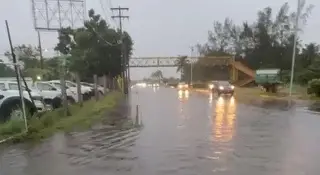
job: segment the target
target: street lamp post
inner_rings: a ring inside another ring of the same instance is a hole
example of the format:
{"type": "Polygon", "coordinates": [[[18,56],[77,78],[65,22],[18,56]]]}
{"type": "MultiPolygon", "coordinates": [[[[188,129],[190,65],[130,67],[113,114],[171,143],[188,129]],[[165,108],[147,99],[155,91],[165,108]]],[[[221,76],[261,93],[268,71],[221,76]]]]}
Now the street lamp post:
{"type": "Polygon", "coordinates": [[[292,90],[294,75],[295,60],[296,54],[296,50],[297,38],[299,27],[299,21],[301,10],[301,0],[298,0],[297,12],[296,17],[294,31],[294,39],[293,52],[292,57],[291,74],[290,79],[289,94],[290,98],[292,95],[292,90]]]}
{"type": "Polygon", "coordinates": [[[191,60],[190,58],[191,70],[190,81],[191,87],[193,84],[193,67],[192,56],[193,58],[194,47],[191,47],[191,60]]]}

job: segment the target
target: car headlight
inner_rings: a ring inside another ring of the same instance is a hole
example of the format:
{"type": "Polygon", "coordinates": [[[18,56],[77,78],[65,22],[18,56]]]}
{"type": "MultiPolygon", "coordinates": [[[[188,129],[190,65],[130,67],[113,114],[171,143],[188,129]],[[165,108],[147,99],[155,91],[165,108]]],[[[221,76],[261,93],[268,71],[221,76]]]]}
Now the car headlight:
{"type": "Polygon", "coordinates": [[[182,88],[182,85],[178,85],[179,88],[182,88]]]}
{"type": "Polygon", "coordinates": [[[214,87],[213,83],[212,85],[211,83],[209,86],[209,89],[213,89],[214,87]]]}
{"type": "Polygon", "coordinates": [[[232,85],[231,88],[232,89],[236,88],[232,85]]]}
{"type": "Polygon", "coordinates": [[[225,88],[222,86],[220,86],[219,89],[222,90],[225,88]]]}
{"type": "Polygon", "coordinates": [[[187,83],[186,85],[184,85],[185,88],[189,88],[188,87],[187,83]]]}

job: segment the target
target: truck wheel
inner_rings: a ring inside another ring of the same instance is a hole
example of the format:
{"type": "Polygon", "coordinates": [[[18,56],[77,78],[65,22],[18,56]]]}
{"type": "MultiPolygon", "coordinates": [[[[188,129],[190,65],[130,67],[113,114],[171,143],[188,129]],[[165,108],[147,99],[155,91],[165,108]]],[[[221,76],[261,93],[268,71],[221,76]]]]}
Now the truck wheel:
{"type": "MultiPolygon", "coordinates": [[[[6,106],[7,108],[6,114],[5,114],[4,118],[4,122],[11,120],[23,120],[23,111],[21,106],[20,101],[16,101],[12,103],[11,103],[6,106]]],[[[26,117],[31,116],[35,113],[34,112],[31,107],[28,103],[25,103],[26,117]]]]}
{"type": "MultiPolygon", "coordinates": [[[[21,105],[20,105],[16,104],[18,105],[13,106],[11,110],[9,120],[21,120],[25,119],[23,117],[23,111],[21,105]]],[[[28,110],[28,109],[26,105],[26,114],[28,110]]]]}

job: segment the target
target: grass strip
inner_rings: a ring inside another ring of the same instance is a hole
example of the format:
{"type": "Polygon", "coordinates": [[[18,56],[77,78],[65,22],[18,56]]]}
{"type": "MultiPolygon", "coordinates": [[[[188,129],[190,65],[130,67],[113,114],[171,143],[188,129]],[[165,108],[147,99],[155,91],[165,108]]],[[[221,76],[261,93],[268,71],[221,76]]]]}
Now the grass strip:
{"type": "Polygon", "coordinates": [[[58,109],[51,111],[46,112],[28,120],[28,132],[25,133],[24,122],[20,120],[12,120],[0,125],[0,140],[6,139],[11,137],[10,141],[15,143],[30,140],[37,141],[49,137],[55,133],[61,131],[66,132],[74,130],[85,129],[90,128],[94,124],[102,120],[108,120],[108,118],[113,118],[106,114],[112,111],[117,105],[123,96],[120,92],[112,92],[107,95],[98,101],[92,100],[83,103],[83,106],[81,107],[77,104],[70,106],[71,116],[65,116],[62,109],[58,109]]]}

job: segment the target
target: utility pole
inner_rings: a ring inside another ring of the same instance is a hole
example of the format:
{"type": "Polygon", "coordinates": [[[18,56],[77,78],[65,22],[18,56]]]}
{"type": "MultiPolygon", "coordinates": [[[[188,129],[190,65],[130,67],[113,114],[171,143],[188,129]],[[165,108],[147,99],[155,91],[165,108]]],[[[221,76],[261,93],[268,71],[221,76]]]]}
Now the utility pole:
{"type": "Polygon", "coordinates": [[[193,59],[194,48],[192,45],[191,50],[191,57],[190,61],[191,69],[190,81],[191,87],[193,84],[193,63],[192,59],[193,59]]]}
{"type": "MultiPolygon", "coordinates": [[[[298,0],[297,15],[295,20],[294,33],[294,42],[292,58],[291,73],[290,80],[289,95],[291,98],[292,94],[292,90],[294,75],[295,62],[296,52],[296,48],[297,38],[299,27],[299,20],[301,12],[301,0],[298,0]]],[[[291,102],[291,99],[290,100],[291,102]]]]}
{"type": "MultiPolygon", "coordinates": [[[[20,79],[21,77],[20,72],[20,68],[18,64],[17,65],[16,55],[15,55],[13,46],[11,36],[9,27],[8,22],[9,21],[5,20],[5,23],[7,31],[8,38],[10,46],[11,53],[13,62],[16,75],[16,78],[18,86],[19,94],[21,102],[21,104],[23,115],[24,121],[26,132],[28,132],[28,127],[27,122],[26,111],[25,102],[24,98],[23,91],[20,79]]],[[[31,99],[31,96],[30,97],[31,99]]]]}
{"type": "Polygon", "coordinates": [[[39,29],[37,32],[38,36],[38,45],[40,57],[40,68],[43,69],[43,67],[44,69],[43,64],[44,66],[43,61],[42,46],[41,41],[41,37],[39,29]]]}
{"type": "Polygon", "coordinates": [[[120,7],[114,8],[109,8],[113,11],[118,11],[118,15],[112,16],[113,19],[118,18],[119,20],[119,27],[121,38],[122,57],[122,73],[123,81],[124,93],[127,94],[128,94],[129,89],[128,88],[128,82],[129,68],[128,64],[129,62],[128,58],[126,45],[124,44],[124,40],[122,24],[122,20],[125,19],[129,19],[129,16],[124,16],[122,15],[122,11],[128,11],[129,9],[130,8],[125,8],[118,6],[120,7]]]}

